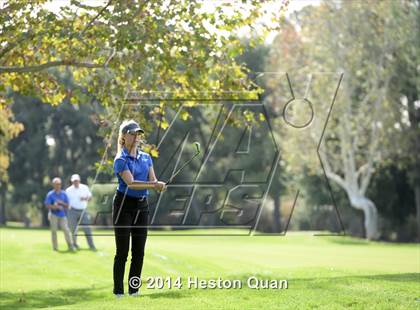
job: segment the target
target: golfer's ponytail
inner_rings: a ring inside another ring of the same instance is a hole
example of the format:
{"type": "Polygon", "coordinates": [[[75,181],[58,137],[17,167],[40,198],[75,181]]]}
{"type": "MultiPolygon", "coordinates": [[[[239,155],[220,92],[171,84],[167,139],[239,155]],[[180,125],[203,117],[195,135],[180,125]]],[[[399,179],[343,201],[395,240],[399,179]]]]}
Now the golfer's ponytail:
{"type": "Polygon", "coordinates": [[[125,142],[123,130],[126,126],[132,123],[137,123],[133,120],[124,120],[121,124],[119,128],[119,130],[117,142],[117,154],[121,154],[120,153],[122,149],[125,144],[125,142]]]}
{"type": "Polygon", "coordinates": [[[123,134],[120,132],[119,131],[117,142],[117,154],[120,154],[125,142],[124,139],[123,134]]]}
{"type": "Polygon", "coordinates": [[[118,136],[117,141],[117,154],[120,154],[123,147],[125,143],[125,141],[123,131],[124,127],[128,124],[128,121],[126,120],[124,120],[121,124],[119,128],[118,136]]]}

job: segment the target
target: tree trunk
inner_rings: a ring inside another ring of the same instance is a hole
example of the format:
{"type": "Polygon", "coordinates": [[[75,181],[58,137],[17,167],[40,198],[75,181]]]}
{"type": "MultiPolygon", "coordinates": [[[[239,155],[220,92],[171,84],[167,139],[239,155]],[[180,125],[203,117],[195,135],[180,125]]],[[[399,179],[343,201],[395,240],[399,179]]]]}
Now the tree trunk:
{"type": "Polygon", "coordinates": [[[281,225],[280,204],[280,196],[275,196],[274,199],[273,221],[273,229],[275,233],[280,233],[281,231],[281,225]]]}
{"type": "Polygon", "coordinates": [[[351,194],[350,192],[349,196],[350,202],[352,207],[362,210],[364,213],[364,223],[366,238],[370,240],[376,240],[379,238],[378,223],[378,213],[375,204],[371,200],[366,197],[359,195],[351,194]]]}
{"type": "Polygon", "coordinates": [[[4,189],[6,185],[3,183],[1,183],[2,189],[1,191],[0,189],[0,225],[6,225],[6,199],[5,195],[6,191],[4,189]]]}
{"type": "Polygon", "coordinates": [[[419,243],[420,241],[420,184],[416,184],[414,188],[415,194],[416,212],[417,224],[418,234],[417,239],[419,243]]]}

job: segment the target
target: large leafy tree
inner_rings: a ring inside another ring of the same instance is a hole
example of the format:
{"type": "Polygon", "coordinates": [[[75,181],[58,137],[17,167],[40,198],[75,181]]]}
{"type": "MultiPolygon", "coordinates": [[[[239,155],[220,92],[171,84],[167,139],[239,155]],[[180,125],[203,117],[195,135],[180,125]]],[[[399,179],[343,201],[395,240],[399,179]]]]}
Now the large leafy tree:
{"type": "MultiPolygon", "coordinates": [[[[0,102],[2,106],[12,101],[8,95],[11,91],[39,98],[43,102],[58,105],[65,97],[73,103],[87,102],[86,93],[93,95],[105,106],[108,116],[116,115],[129,91],[171,92],[173,97],[191,96],[200,91],[213,92],[245,89],[250,85],[241,65],[236,63],[235,58],[242,50],[242,44],[237,35],[239,29],[256,26],[259,35],[253,38],[263,40],[264,34],[278,26],[275,22],[287,4],[287,0],[282,1],[282,10],[268,14],[259,1],[228,2],[135,0],[125,1],[99,1],[94,5],[75,0],[53,2],[56,7],[52,9],[51,2],[44,0],[29,1],[16,0],[0,3],[0,102]],[[68,70],[72,71],[74,83],[81,87],[69,87],[60,81],[60,75],[68,70]]],[[[142,122],[146,117],[140,113],[137,117],[142,122]]]]}
{"type": "MultiPolygon", "coordinates": [[[[135,0],[125,1],[99,1],[94,5],[75,0],[59,2],[55,0],[53,9],[49,0],[30,1],[16,0],[0,3],[0,103],[2,108],[12,101],[11,92],[35,97],[46,103],[57,105],[65,99],[73,103],[86,103],[89,99],[87,94],[94,97],[102,103],[109,118],[115,116],[129,91],[171,92],[174,97],[191,96],[200,91],[219,91],[244,90],[250,85],[241,65],[236,63],[235,56],[241,53],[242,45],[237,35],[238,28],[258,26],[259,36],[253,38],[262,41],[264,34],[277,26],[274,22],[284,10],[278,11],[269,16],[259,1],[228,2],[135,0]],[[71,70],[74,85],[63,83],[60,77],[71,70]]],[[[3,145],[11,139],[1,135],[3,145]]],[[[135,116],[142,122],[146,115],[139,114],[135,116]]],[[[283,10],[288,1],[282,3],[283,10]]]]}
{"type": "MultiPolygon", "coordinates": [[[[279,36],[274,46],[271,65],[282,71],[289,72],[295,85],[299,85],[302,90],[309,89],[309,94],[301,92],[302,97],[309,96],[315,110],[315,118],[308,128],[309,132],[305,135],[303,130],[291,132],[283,140],[294,155],[289,158],[310,167],[321,166],[316,153],[301,152],[303,148],[316,147],[325,125],[319,118],[327,115],[338,79],[339,74],[343,73],[336,103],[323,140],[319,147],[319,155],[327,176],[345,191],[352,207],[363,211],[366,236],[370,239],[379,238],[377,205],[366,195],[376,166],[386,157],[389,148],[393,143],[387,136],[392,119],[392,103],[387,96],[394,73],[395,56],[405,38],[393,36],[394,31],[398,32],[408,24],[403,18],[398,23],[394,21],[395,11],[401,12],[409,10],[413,3],[409,1],[382,2],[370,1],[364,2],[344,1],[337,3],[323,1],[320,6],[305,9],[297,16],[298,32],[292,25],[282,28],[286,31],[279,36]],[[310,80],[310,88],[305,87],[310,80]]],[[[304,114],[305,106],[297,104],[294,113],[304,114]]],[[[282,95],[277,92],[272,99],[278,103],[282,95]]]]}
{"type": "Polygon", "coordinates": [[[8,182],[7,170],[10,164],[9,157],[9,151],[7,147],[7,142],[17,136],[23,129],[23,125],[20,123],[15,121],[12,111],[9,107],[3,107],[0,111],[0,137],[1,135],[0,144],[0,182],[8,182]]]}
{"type": "Polygon", "coordinates": [[[23,129],[23,125],[20,123],[15,121],[11,109],[7,107],[2,107],[0,110],[0,224],[4,224],[6,216],[5,215],[5,208],[6,192],[8,188],[8,177],[7,170],[10,164],[10,157],[9,151],[7,147],[7,143],[12,139],[16,137],[23,129]]]}
{"type": "MultiPolygon", "coordinates": [[[[81,92],[72,92],[59,82],[49,68],[63,69],[71,66],[76,83],[84,84],[104,105],[119,106],[127,91],[131,90],[192,92],[202,90],[224,90],[243,89],[247,83],[240,79],[245,77],[240,66],[235,61],[234,56],[241,52],[241,43],[236,34],[237,30],[261,20],[264,12],[259,1],[225,3],[196,1],[108,1],[102,6],[90,6],[75,0],[57,10],[49,10],[45,0],[27,2],[17,0],[2,5],[0,19],[0,91],[4,102],[7,89],[27,94],[35,94],[46,103],[58,104],[66,95],[77,100],[81,92]]],[[[270,27],[262,24],[259,40],[270,27]]],[[[270,15],[263,18],[271,21],[270,15]]]]}

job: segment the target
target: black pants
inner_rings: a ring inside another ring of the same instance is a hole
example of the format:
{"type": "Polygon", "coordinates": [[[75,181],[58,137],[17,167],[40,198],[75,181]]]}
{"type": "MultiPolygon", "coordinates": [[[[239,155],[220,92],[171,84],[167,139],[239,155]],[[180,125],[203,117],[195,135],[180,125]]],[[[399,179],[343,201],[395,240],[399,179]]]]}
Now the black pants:
{"type": "MultiPolygon", "coordinates": [[[[114,259],[113,274],[114,285],[113,294],[124,294],[124,285],[123,285],[125,266],[127,260],[131,234],[131,263],[129,275],[129,280],[133,277],[141,277],[143,262],[145,245],[147,237],[147,233],[148,217],[149,213],[147,199],[142,202],[129,196],[124,196],[124,194],[117,192],[114,197],[113,202],[113,220],[115,236],[116,250],[116,254],[114,259]]],[[[129,285],[129,294],[137,292],[139,288],[134,288],[129,285]]]]}

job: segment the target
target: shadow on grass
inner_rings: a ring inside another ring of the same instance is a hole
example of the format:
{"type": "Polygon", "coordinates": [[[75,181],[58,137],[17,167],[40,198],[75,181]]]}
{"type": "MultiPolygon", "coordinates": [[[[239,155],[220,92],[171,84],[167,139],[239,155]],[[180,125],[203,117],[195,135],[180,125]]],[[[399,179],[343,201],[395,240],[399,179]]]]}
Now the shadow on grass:
{"type": "Polygon", "coordinates": [[[420,283],[420,273],[405,273],[403,274],[396,274],[376,275],[370,275],[354,277],[355,278],[361,278],[373,280],[380,280],[396,282],[407,282],[420,283]]]}
{"type": "Polygon", "coordinates": [[[362,239],[351,238],[343,237],[330,237],[332,238],[328,238],[328,241],[332,243],[343,245],[370,245],[370,243],[368,240],[362,239]]]}
{"type": "MultiPolygon", "coordinates": [[[[0,308],[3,310],[10,309],[38,309],[58,306],[65,307],[77,307],[78,303],[89,301],[103,301],[104,297],[103,292],[104,287],[90,287],[88,288],[49,290],[36,290],[28,292],[18,292],[14,293],[10,292],[0,292],[0,308]]],[[[164,299],[162,298],[176,299],[184,297],[191,293],[190,291],[163,291],[161,292],[143,295],[143,298],[146,297],[153,299],[164,299]]],[[[108,296],[112,296],[111,291],[108,296]]]]}
{"type": "Polygon", "coordinates": [[[87,252],[96,253],[100,250],[97,249],[97,251],[94,251],[88,248],[81,248],[77,250],[75,250],[73,251],[69,249],[65,250],[58,250],[55,252],[62,254],[77,254],[79,252],[87,252]]]}
{"type": "MultiPolygon", "coordinates": [[[[362,279],[377,281],[401,282],[412,283],[420,283],[420,273],[403,273],[399,274],[388,274],[372,275],[338,276],[310,278],[287,278],[288,282],[298,282],[325,281],[335,281],[333,283],[337,283],[337,281],[349,281],[353,280],[358,282],[362,279]]],[[[276,276],[263,274],[254,274],[244,275],[243,274],[236,276],[230,276],[229,279],[238,279],[245,283],[249,277],[253,276],[259,279],[270,280],[279,280],[286,279],[280,275],[276,276]]]]}
{"type": "Polygon", "coordinates": [[[60,254],[77,254],[77,251],[65,250],[57,250],[56,252],[60,254]]]}
{"type": "Polygon", "coordinates": [[[0,292],[0,307],[2,310],[9,309],[22,309],[43,308],[57,306],[69,306],[89,300],[89,301],[96,300],[103,300],[103,294],[99,293],[102,288],[94,287],[95,288],[89,287],[88,288],[68,289],[61,289],[52,291],[50,290],[38,290],[27,292],[18,292],[14,293],[10,292],[0,292]]]}
{"type": "Polygon", "coordinates": [[[343,245],[394,245],[409,246],[414,245],[418,245],[418,243],[414,242],[399,242],[384,240],[380,240],[372,241],[358,237],[346,236],[342,236],[344,237],[328,237],[327,240],[332,243],[343,245]]]}
{"type": "MultiPolygon", "coordinates": [[[[59,306],[67,308],[73,307],[77,307],[77,304],[88,301],[93,302],[102,302],[104,299],[103,289],[106,287],[87,287],[75,289],[38,290],[27,292],[0,292],[0,309],[35,309],[59,306]]],[[[305,278],[291,278],[287,279],[289,283],[288,288],[295,291],[302,289],[302,284],[309,289],[330,289],[337,286],[337,284],[344,283],[348,286],[352,283],[361,283],[363,280],[375,282],[381,282],[385,281],[392,282],[400,282],[412,285],[418,284],[420,280],[420,273],[406,273],[402,274],[392,274],[370,275],[327,277],[305,278]]],[[[186,297],[192,294],[196,295],[207,294],[209,290],[183,290],[179,291],[168,290],[142,295],[151,299],[178,299],[186,297]]],[[[263,274],[241,274],[227,276],[222,278],[231,280],[237,279],[242,281],[244,289],[247,289],[246,282],[248,278],[252,276],[266,280],[283,279],[279,276],[263,274]]],[[[378,290],[382,290],[382,284],[378,283],[378,290]]],[[[207,280],[210,278],[202,278],[207,280]]]]}
{"type": "Polygon", "coordinates": [[[23,230],[30,231],[28,230],[41,231],[48,231],[51,229],[48,227],[24,227],[24,226],[0,225],[0,229],[15,230],[23,230]]]}
{"type": "Polygon", "coordinates": [[[174,298],[178,299],[179,298],[186,297],[186,296],[189,292],[186,294],[185,290],[184,292],[176,291],[161,291],[163,292],[154,293],[146,295],[143,295],[153,299],[168,298],[172,299],[174,298]]]}

